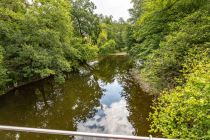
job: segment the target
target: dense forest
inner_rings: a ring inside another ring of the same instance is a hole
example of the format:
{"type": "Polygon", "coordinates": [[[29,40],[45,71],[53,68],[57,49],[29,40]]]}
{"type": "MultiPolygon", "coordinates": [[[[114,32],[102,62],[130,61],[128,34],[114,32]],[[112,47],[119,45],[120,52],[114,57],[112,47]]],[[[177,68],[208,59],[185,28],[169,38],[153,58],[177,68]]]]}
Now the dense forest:
{"type": "Polygon", "coordinates": [[[9,90],[30,82],[48,77],[53,76],[56,82],[61,83],[65,81],[65,74],[72,71],[76,71],[80,66],[100,56],[108,55],[115,52],[127,51],[130,56],[133,60],[140,61],[142,65],[138,70],[139,72],[140,82],[149,87],[149,92],[155,94],[157,97],[152,108],[154,110],[150,114],[149,121],[151,121],[151,133],[157,133],[169,138],[194,139],[210,139],[210,57],[210,0],[132,0],[133,6],[129,11],[131,17],[126,22],[121,18],[117,21],[110,16],[98,15],[94,13],[96,6],[89,0],[47,0],[38,0],[30,2],[26,0],[0,0],[0,86],[1,94],[5,93],[9,90]]]}

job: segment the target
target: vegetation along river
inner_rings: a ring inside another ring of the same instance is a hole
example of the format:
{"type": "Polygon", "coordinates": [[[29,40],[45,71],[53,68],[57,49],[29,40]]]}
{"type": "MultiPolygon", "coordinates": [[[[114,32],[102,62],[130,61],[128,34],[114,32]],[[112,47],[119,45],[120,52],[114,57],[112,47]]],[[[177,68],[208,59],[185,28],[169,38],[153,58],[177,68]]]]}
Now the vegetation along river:
{"type": "MultiPolygon", "coordinates": [[[[28,127],[43,128],[78,131],[85,132],[91,132],[115,134],[135,135],[144,136],[148,136],[149,123],[146,118],[147,118],[150,111],[150,107],[153,97],[143,92],[140,87],[133,79],[130,73],[131,69],[134,67],[134,63],[126,56],[111,56],[102,58],[97,62],[92,64],[92,68],[82,67],[78,73],[72,73],[67,75],[67,79],[65,83],[61,85],[55,84],[51,78],[50,78],[22,87],[14,91],[0,97],[0,124],[2,125],[23,126],[28,127]]],[[[64,136],[57,136],[16,132],[0,131],[0,138],[3,140],[38,140],[68,140],[71,138],[64,136]]],[[[78,140],[89,139],[93,140],[98,138],[90,138],[76,137],[72,139],[78,140]]]]}

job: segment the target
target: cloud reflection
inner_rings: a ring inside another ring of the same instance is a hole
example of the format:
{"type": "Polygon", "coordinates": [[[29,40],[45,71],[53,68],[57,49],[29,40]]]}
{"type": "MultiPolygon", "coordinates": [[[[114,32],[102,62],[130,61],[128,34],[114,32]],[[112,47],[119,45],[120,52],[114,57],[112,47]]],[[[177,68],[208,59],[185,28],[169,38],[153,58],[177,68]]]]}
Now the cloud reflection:
{"type": "MultiPolygon", "coordinates": [[[[101,108],[98,108],[98,111],[94,117],[90,119],[85,122],[80,122],[77,126],[77,131],[84,132],[101,133],[112,134],[131,135],[133,134],[135,130],[132,125],[128,120],[129,113],[126,107],[126,102],[123,98],[118,102],[116,102],[110,105],[110,107],[107,106],[103,104],[101,108]]],[[[89,140],[96,140],[100,138],[87,138],[77,137],[74,139],[78,140],[82,140],[84,139],[89,140]]]]}

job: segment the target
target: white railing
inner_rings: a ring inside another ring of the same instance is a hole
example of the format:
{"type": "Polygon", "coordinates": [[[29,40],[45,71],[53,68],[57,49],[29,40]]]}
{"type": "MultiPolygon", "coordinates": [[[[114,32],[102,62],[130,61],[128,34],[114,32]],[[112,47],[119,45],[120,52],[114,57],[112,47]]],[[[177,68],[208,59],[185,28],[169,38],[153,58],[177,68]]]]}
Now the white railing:
{"type": "Polygon", "coordinates": [[[151,136],[149,137],[130,136],[120,135],[105,134],[93,133],[82,132],[68,131],[59,130],[45,129],[33,128],[23,127],[7,126],[0,125],[0,130],[14,131],[21,132],[27,132],[43,134],[51,134],[55,135],[72,136],[81,136],[92,137],[105,138],[126,140],[168,140],[170,139],[160,138],[152,138],[151,136]]]}

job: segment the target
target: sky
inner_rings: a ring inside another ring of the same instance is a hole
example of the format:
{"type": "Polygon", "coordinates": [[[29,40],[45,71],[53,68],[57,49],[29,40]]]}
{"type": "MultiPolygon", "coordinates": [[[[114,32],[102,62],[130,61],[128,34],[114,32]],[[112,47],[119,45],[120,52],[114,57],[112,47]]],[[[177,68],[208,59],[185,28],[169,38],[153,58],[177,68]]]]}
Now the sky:
{"type": "Polygon", "coordinates": [[[111,15],[113,16],[113,19],[117,20],[121,17],[125,20],[127,20],[129,18],[129,14],[128,9],[130,9],[132,7],[131,0],[92,0],[90,1],[94,2],[97,7],[98,8],[94,11],[99,14],[108,15],[108,16],[111,15]]]}

